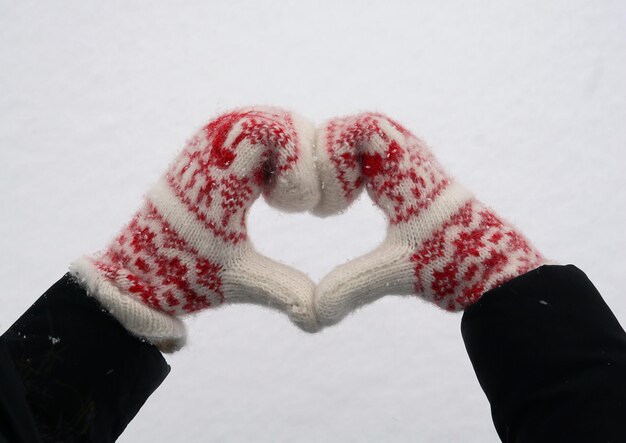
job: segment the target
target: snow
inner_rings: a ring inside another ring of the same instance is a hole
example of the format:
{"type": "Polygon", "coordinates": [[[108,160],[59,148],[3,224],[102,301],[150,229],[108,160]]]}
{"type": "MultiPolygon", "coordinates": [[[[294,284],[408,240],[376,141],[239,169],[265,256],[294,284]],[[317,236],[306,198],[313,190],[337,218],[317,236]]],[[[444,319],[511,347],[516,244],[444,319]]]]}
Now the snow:
{"type": "MultiPolygon", "coordinates": [[[[626,324],[626,301],[623,291],[626,256],[626,148],[626,2],[569,0],[512,2],[416,1],[222,2],[89,2],[0,1],[0,229],[1,329],[5,329],[65,272],[71,259],[104,246],[139,205],[142,197],[189,135],[212,115],[236,106],[258,103],[291,107],[319,122],[333,115],[371,109],[386,112],[425,138],[443,164],[480,197],[521,228],[551,259],[580,266],[597,286],[622,324],[626,324]]],[[[444,313],[414,298],[387,297],[315,336],[298,331],[280,314],[259,307],[233,306],[192,317],[189,347],[168,359],[174,370],[126,430],[119,442],[216,441],[241,442],[497,442],[488,404],[476,380],[459,333],[460,316],[444,313]]],[[[281,215],[261,202],[254,206],[249,224],[252,238],[262,252],[305,271],[316,281],[338,264],[372,249],[384,236],[385,219],[365,198],[340,216],[323,220],[307,215],[281,215]]]]}

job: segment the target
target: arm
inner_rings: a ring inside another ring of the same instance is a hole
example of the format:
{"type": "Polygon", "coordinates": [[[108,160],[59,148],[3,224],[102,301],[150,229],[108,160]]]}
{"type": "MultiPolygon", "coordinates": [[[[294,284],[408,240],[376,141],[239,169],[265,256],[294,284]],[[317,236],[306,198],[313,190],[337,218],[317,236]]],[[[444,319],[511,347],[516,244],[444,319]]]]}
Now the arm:
{"type": "Polygon", "coordinates": [[[613,442],[624,441],[626,434],[626,334],[596,289],[581,270],[571,266],[543,266],[488,292],[464,312],[461,329],[467,350],[479,381],[489,400],[496,429],[503,442],[613,442]]]}
{"type": "Polygon", "coordinates": [[[147,399],[168,375],[170,368],[156,347],[132,335],[77,284],[71,276],[66,275],[57,282],[0,338],[0,350],[3,354],[0,364],[2,389],[0,397],[2,429],[8,442],[28,442],[37,441],[35,434],[39,435],[42,441],[71,441],[112,442],[119,436],[147,399]]]}

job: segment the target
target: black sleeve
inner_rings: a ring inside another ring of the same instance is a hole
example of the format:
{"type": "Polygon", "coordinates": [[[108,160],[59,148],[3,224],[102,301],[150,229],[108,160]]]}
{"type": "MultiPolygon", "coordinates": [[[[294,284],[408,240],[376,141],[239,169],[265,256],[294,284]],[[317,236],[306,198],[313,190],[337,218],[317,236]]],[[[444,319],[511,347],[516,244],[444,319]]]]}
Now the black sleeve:
{"type": "Polygon", "coordinates": [[[17,442],[114,442],[147,399],[166,377],[170,368],[157,348],[131,335],[67,274],[51,287],[0,339],[0,441],[17,442]]]}
{"type": "Polygon", "coordinates": [[[479,381],[491,405],[492,416],[498,433],[503,442],[512,443],[571,442],[626,442],[626,334],[596,289],[581,270],[570,266],[544,266],[514,279],[502,286],[487,293],[464,313],[461,328],[466,347],[479,381]]]}

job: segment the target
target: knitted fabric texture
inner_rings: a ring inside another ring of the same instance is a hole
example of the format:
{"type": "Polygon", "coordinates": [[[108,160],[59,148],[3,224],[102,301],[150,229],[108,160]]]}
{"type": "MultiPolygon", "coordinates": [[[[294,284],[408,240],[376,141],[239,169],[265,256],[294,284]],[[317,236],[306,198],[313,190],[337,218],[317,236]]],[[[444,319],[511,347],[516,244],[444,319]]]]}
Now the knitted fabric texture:
{"type": "Polygon", "coordinates": [[[262,192],[269,204],[286,211],[304,211],[316,206],[320,197],[319,184],[312,153],[315,130],[310,123],[289,112],[273,108],[250,108],[231,112],[214,119],[193,136],[162,178],[147,194],[144,205],[106,249],[95,255],[82,257],[72,265],[71,271],[102,304],[131,332],[156,344],[163,350],[176,350],[184,344],[186,331],[178,316],[227,303],[250,302],[283,310],[302,329],[312,331],[318,328],[312,305],[314,284],[305,274],[260,255],[251,245],[246,230],[247,210],[262,192]]]}
{"type": "Polygon", "coordinates": [[[402,126],[382,114],[367,113],[349,117],[332,119],[318,130],[316,149],[319,175],[323,184],[321,201],[313,212],[321,216],[334,214],[348,207],[365,185],[371,198],[383,210],[389,221],[387,236],[382,245],[372,252],[336,268],[319,283],[315,295],[315,305],[320,323],[327,325],[336,323],[352,310],[387,294],[417,294],[449,311],[462,310],[476,301],[485,292],[546,262],[540,253],[512,226],[476,199],[446,173],[425,145],[402,126]]]}

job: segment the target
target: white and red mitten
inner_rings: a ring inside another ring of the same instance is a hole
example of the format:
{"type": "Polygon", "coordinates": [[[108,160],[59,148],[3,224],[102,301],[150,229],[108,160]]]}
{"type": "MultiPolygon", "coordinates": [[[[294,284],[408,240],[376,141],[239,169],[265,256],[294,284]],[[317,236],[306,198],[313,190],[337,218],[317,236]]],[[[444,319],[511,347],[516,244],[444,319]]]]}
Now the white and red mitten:
{"type": "Polygon", "coordinates": [[[322,216],[334,214],[346,208],[358,195],[364,184],[374,202],[384,211],[389,221],[387,236],[382,245],[370,253],[337,267],[318,284],[315,303],[319,322],[327,326],[336,323],[352,310],[387,294],[407,295],[416,294],[449,311],[462,310],[478,300],[483,293],[547,262],[521,233],[479,201],[465,188],[455,181],[444,171],[425,144],[396,122],[381,114],[366,113],[348,117],[332,119],[317,131],[317,162],[323,188],[320,202],[313,212],[322,216]]]}
{"type": "Polygon", "coordinates": [[[312,300],[314,284],[305,274],[260,255],[253,247],[246,232],[246,213],[262,191],[269,204],[286,211],[302,211],[312,209],[320,199],[319,183],[313,158],[314,126],[293,113],[275,108],[247,108],[224,114],[213,120],[193,136],[157,184],[148,192],[143,205],[130,222],[104,250],[95,255],[82,257],[72,265],[71,271],[95,298],[132,333],[148,340],[165,350],[180,348],[184,343],[186,334],[184,326],[178,316],[227,303],[249,302],[276,308],[287,313],[293,322],[306,331],[315,331],[317,326],[312,300]]]}

